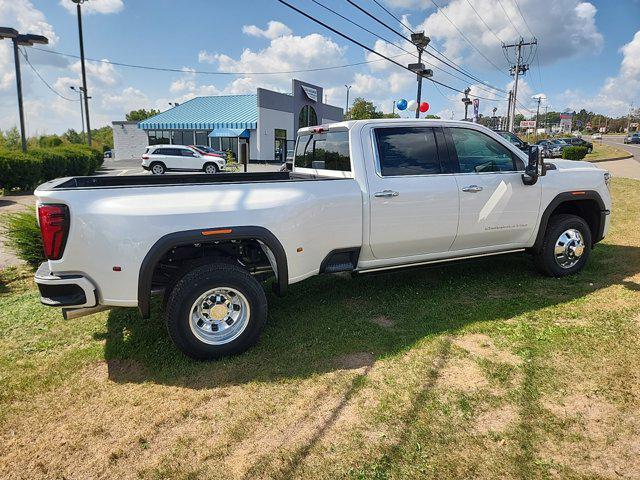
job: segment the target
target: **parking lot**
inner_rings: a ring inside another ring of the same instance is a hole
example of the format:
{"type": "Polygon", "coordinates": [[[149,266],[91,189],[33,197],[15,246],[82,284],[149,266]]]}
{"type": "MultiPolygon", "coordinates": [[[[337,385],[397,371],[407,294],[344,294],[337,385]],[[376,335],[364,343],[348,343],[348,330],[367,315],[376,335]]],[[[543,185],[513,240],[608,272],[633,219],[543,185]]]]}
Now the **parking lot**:
{"type": "MultiPolygon", "coordinates": [[[[101,169],[97,174],[104,175],[114,175],[118,176],[127,175],[143,175],[150,174],[141,167],[141,160],[137,159],[118,160],[110,159],[106,159],[101,169]]],[[[277,164],[263,163],[250,163],[248,167],[248,172],[268,172],[277,171],[281,166],[277,164]]],[[[179,172],[170,172],[173,173],[181,173],[179,172]]]]}

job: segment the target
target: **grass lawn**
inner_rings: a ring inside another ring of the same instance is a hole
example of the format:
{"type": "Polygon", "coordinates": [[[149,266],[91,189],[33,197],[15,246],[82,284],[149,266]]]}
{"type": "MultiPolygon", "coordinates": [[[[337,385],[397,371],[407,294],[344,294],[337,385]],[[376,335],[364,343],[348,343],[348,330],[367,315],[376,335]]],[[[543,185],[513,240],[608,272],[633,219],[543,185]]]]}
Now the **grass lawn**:
{"type": "Polygon", "coordinates": [[[197,363],[184,358],[170,345],[157,303],[151,320],[140,320],[135,310],[119,309],[72,321],[62,321],[58,311],[41,306],[28,272],[3,270],[0,286],[0,478],[136,478],[149,479],[260,478],[393,479],[418,478],[637,478],[640,471],[640,202],[640,181],[614,179],[613,225],[606,240],[597,246],[584,272],[567,280],[544,278],[535,273],[531,259],[524,254],[489,258],[469,263],[358,278],[325,275],[291,287],[285,299],[269,295],[269,321],[260,345],[241,356],[212,363],[197,363]]]}
{"type": "Polygon", "coordinates": [[[617,147],[602,143],[597,140],[592,140],[593,146],[593,151],[585,157],[584,161],[590,161],[607,159],[623,157],[630,155],[629,152],[617,147]]]}

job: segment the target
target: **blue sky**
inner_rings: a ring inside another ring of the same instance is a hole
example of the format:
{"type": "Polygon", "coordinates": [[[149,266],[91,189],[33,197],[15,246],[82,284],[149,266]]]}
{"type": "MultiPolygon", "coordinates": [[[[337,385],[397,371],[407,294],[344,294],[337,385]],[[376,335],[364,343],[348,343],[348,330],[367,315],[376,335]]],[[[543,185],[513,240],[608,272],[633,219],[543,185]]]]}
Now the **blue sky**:
{"type": "MultiPolygon", "coordinates": [[[[84,4],[85,52],[87,57],[125,63],[178,68],[185,72],[154,72],[88,61],[93,126],[101,126],[120,119],[132,108],[168,108],[168,102],[185,100],[196,95],[254,92],[257,85],[287,92],[292,76],[324,86],[330,103],[345,106],[345,84],[353,85],[350,97],[363,96],[390,112],[394,99],[415,97],[415,79],[410,73],[382,61],[354,67],[305,73],[263,76],[253,73],[221,76],[193,74],[190,70],[237,72],[281,71],[341,65],[378,58],[272,0],[233,1],[89,0],[84,4]]],[[[599,1],[557,0],[435,0],[440,12],[431,0],[378,0],[414,30],[424,29],[436,48],[484,82],[506,91],[511,81],[498,38],[508,41],[535,33],[541,46],[519,88],[520,111],[533,107],[532,95],[543,93],[550,108],[557,110],[585,108],[614,115],[625,115],[631,102],[640,103],[640,2],[636,0],[599,1]],[[464,40],[456,27],[487,59],[464,40]]],[[[49,50],[78,55],[78,43],[75,10],[71,0],[0,0],[0,26],[16,26],[23,32],[45,34],[52,39],[49,50]]],[[[29,134],[57,132],[80,127],[79,104],[54,94],[23,61],[24,87],[29,134]]],[[[310,0],[288,0],[295,5],[383,53],[392,55],[405,64],[415,60],[397,48],[412,48],[398,36],[362,14],[344,0],[317,0],[397,44],[388,44],[332,15],[310,0]]],[[[57,93],[69,98],[76,98],[68,86],[80,84],[78,60],[29,49],[30,62],[57,93]]],[[[0,41],[0,128],[6,129],[18,123],[12,58],[6,41],[0,41]]],[[[505,94],[468,79],[456,79],[436,69],[433,78],[461,90],[470,85],[473,94],[497,100],[481,100],[481,111],[488,114],[495,105],[500,113],[506,110],[505,94]]],[[[462,115],[461,94],[425,83],[423,98],[431,104],[430,112],[450,118],[462,115]]],[[[397,30],[405,28],[371,0],[354,1],[397,30]]],[[[435,61],[444,71],[449,68],[435,61]]]]}

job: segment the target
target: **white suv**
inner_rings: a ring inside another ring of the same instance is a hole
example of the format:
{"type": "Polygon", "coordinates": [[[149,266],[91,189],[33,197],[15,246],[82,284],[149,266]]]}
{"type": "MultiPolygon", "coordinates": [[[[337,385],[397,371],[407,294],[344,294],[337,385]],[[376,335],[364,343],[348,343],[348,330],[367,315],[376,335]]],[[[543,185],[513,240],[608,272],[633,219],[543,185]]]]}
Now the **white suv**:
{"type": "Polygon", "coordinates": [[[156,145],[147,147],[145,152],[142,156],[142,166],[145,170],[149,170],[154,174],[158,175],[163,174],[167,171],[202,171],[209,174],[213,174],[223,170],[226,164],[225,159],[219,156],[207,155],[202,155],[195,150],[189,147],[180,145],[156,145]]]}

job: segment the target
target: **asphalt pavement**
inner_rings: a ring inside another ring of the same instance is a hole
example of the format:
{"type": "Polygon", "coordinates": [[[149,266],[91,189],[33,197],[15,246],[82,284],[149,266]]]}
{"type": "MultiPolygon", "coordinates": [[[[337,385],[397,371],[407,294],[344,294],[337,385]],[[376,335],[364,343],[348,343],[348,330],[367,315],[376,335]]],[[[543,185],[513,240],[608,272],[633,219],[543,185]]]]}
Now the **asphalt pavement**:
{"type": "MultiPolygon", "coordinates": [[[[627,159],[597,162],[597,166],[610,171],[615,177],[623,177],[636,179],[640,180],[640,144],[624,144],[624,135],[607,135],[603,136],[602,143],[614,146],[628,152],[633,156],[627,159]]],[[[599,140],[593,140],[594,143],[599,140]]]]}

